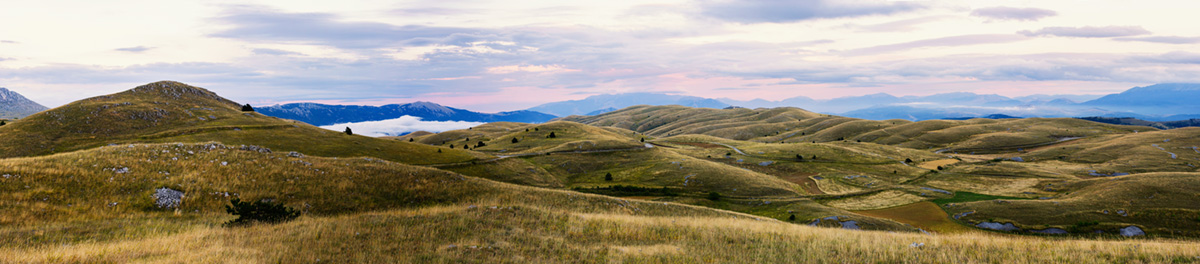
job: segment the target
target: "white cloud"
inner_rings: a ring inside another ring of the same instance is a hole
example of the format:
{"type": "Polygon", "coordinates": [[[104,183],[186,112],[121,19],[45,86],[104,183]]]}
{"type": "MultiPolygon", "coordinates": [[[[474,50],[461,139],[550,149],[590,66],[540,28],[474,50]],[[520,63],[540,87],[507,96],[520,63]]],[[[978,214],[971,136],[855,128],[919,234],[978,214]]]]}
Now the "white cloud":
{"type": "Polygon", "coordinates": [[[481,122],[451,121],[422,121],[420,117],[408,116],[407,115],[399,118],[386,120],[350,123],[345,123],[321,126],[321,128],[342,132],[347,126],[356,134],[375,137],[388,136],[397,136],[416,131],[440,132],[452,130],[463,129],[485,124],[481,122]]]}
{"type": "Polygon", "coordinates": [[[553,64],[555,65],[511,65],[492,67],[488,68],[486,72],[493,74],[505,74],[517,72],[547,73],[577,72],[580,70],[575,69],[569,69],[562,65],[553,64]]]}
{"type": "Polygon", "coordinates": [[[1028,31],[1028,30],[1017,32],[1028,36],[1051,36],[1068,37],[1091,38],[1099,38],[1122,37],[1144,35],[1152,33],[1140,26],[1114,26],[1098,27],[1086,26],[1084,27],[1046,27],[1036,31],[1028,31]]]}

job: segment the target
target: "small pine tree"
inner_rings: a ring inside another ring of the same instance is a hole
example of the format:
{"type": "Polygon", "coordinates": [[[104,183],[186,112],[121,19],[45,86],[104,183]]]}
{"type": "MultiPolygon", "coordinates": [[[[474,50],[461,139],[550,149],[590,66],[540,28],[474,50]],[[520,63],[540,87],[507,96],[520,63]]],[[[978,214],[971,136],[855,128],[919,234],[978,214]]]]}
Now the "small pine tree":
{"type": "Polygon", "coordinates": [[[811,158],[812,160],[816,160],[817,158],[816,154],[815,156],[814,154],[811,158]]]}
{"type": "Polygon", "coordinates": [[[469,145],[464,144],[463,147],[463,149],[469,149],[469,145]]]}
{"type": "Polygon", "coordinates": [[[0,126],[6,125],[6,121],[0,120],[0,126]]]}
{"type": "Polygon", "coordinates": [[[476,148],[483,147],[487,145],[482,141],[479,141],[477,145],[476,144],[476,148]]]}
{"type": "Polygon", "coordinates": [[[414,142],[414,138],[410,138],[409,141],[410,142],[414,142]]]}
{"type": "Polygon", "coordinates": [[[439,147],[439,149],[437,149],[437,153],[442,153],[442,151],[439,147]]]}
{"type": "Polygon", "coordinates": [[[721,195],[717,192],[709,192],[706,198],[710,200],[716,201],[721,199],[721,195]]]}
{"type": "Polygon", "coordinates": [[[536,128],[535,126],[534,131],[539,131],[539,128],[536,128]]]}
{"type": "Polygon", "coordinates": [[[792,222],[796,221],[796,217],[795,214],[791,214],[788,218],[788,221],[792,222]]]}
{"type": "Polygon", "coordinates": [[[454,149],[455,147],[452,143],[451,145],[450,143],[449,148],[454,149]]]}
{"type": "Polygon", "coordinates": [[[613,181],[613,177],[611,173],[606,173],[605,177],[605,181],[613,181]]]}
{"type": "Polygon", "coordinates": [[[556,132],[552,132],[546,137],[549,138],[555,138],[557,137],[555,133],[556,132]]]}
{"type": "Polygon", "coordinates": [[[529,129],[527,128],[526,127],[525,132],[529,132],[529,129]]]}
{"type": "Polygon", "coordinates": [[[938,165],[937,170],[943,170],[945,169],[941,166],[939,166],[938,165]]]}
{"type": "Polygon", "coordinates": [[[802,161],[805,159],[799,154],[798,155],[797,153],[796,158],[798,161],[802,161]]]}
{"type": "Polygon", "coordinates": [[[351,129],[352,128],[346,127],[344,131],[345,134],[349,135],[353,135],[353,133],[351,129]]]}
{"type": "Polygon", "coordinates": [[[241,111],[248,112],[254,112],[254,111],[253,107],[250,104],[246,104],[242,106],[241,111]]]}
{"type": "Polygon", "coordinates": [[[519,140],[518,139],[514,137],[513,139],[512,137],[511,143],[515,144],[519,142],[519,140]]]}
{"type": "Polygon", "coordinates": [[[645,142],[645,140],[646,139],[642,138],[641,137],[640,142],[645,142]]]}
{"type": "Polygon", "coordinates": [[[905,161],[905,163],[910,163],[914,162],[909,158],[906,158],[905,161]]]}

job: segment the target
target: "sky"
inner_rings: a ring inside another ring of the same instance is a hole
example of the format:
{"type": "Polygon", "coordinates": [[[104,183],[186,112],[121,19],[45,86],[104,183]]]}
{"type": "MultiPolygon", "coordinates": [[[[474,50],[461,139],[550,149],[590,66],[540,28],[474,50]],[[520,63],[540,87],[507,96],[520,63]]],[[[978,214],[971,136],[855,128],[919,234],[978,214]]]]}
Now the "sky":
{"type": "Polygon", "coordinates": [[[50,107],[93,96],[114,93],[159,80],[173,80],[203,87],[238,102],[259,105],[295,102],[374,105],[426,101],[484,112],[519,110],[546,103],[609,93],[658,92],[716,98],[778,100],[798,96],[821,99],[877,93],[901,96],[959,92],[1020,96],[1036,94],[1104,94],[1156,83],[1200,81],[1200,28],[1193,24],[1200,1],[1056,0],[953,0],[903,1],[870,0],[724,1],[711,0],[501,1],[305,1],[149,0],[69,1],[7,1],[0,10],[0,85],[50,107]]]}

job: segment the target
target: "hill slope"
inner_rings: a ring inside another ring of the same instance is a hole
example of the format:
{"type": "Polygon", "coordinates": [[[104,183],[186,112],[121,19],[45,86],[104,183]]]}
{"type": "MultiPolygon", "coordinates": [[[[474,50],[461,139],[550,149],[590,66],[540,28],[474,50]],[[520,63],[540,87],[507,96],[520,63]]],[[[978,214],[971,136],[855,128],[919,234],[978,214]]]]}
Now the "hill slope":
{"type": "Polygon", "coordinates": [[[256,145],[279,151],[298,151],[305,154],[336,157],[371,156],[394,161],[416,164],[429,164],[459,162],[491,157],[485,154],[361,136],[352,136],[293,121],[269,117],[256,113],[240,111],[240,105],[207,90],[176,82],[164,81],[140,86],[124,92],[81,100],[33,115],[12,124],[0,127],[0,157],[16,157],[44,155],[92,148],[105,145],[145,142],[203,142],[216,141],[232,145],[256,145]]]}
{"type": "Polygon", "coordinates": [[[598,126],[610,126],[627,129],[658,137],[689,134],[702,134],[730,139],[763,142],[823,142],[847,140],[867,142],[921,149],[933,148],[968,153],[1004,152],[1054,143],[1063,139],[1113,134],[1131,133],[1138,130],[1153,130],[1152,128],[1101,124],[1070,118],[1042,119],[1038,118],[993,120],[988,119],[954,120],[932,120],[917,122],[898,120],[875,121],[819,114],[795,108],[747,109],[708,109],[673,106],[636,106],[595,116],[573,116],[560,119],[598,126]]]}
{"type": "Polygon", "coordinates": [[[1050,259],[1074,263],[1147,262],[1189,261],[1200,252],[1194,241],[1101,241],[989,236],[980,234],[933,236],[914,233],[897,233],[817,228],[712,209],[661,202],[646,202],[504,184],[425,168],[375,160],[301,157],[201,144],[154,144],[109,147],[41,157],[0,160],[2,174],[0,215],[0,233],[0,262],[39,263],[82,262],[257,262],[261,263],[336,262],[523,262],[527,263],[692,262],[755,263],[796,262],[858,262],[869,261],[920,263],[991,261],[1010,263],[1037,263],[1050,259]],[[227,228],[218,225],[233,218],[220,211],[228,196],[249,200],[270,199],[306,212],[294,222],[227,228]],[[180,210],[158,209],[150,196],[160,186],[186,191],[180,210]],[[211,161],[227,161],[226,166],[211,161]]]}

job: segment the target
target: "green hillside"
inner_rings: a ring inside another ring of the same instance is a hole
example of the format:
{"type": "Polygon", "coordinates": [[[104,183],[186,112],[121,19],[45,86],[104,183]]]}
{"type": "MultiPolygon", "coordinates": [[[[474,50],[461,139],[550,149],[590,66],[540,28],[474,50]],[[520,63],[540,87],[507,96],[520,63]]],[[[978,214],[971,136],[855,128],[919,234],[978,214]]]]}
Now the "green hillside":
{"type": "Polygon", "coordinates": [[[0,157],[14,157],[37,156],[92,148],[114,144],[218,141],[229,145],[257,145],[276,151],[296,151],[304,154],[334,157],[348,157],[367,156],[413,164],[440,164],[490,158],[489,155],[462,150],[455,150],[405,142],[347,135],[297,122],[265,116],[257,113],[240,111],[240,105],[204,89],[176,82],[163,81],[145,85],[120,93],[81,100],[27,117],[10,125],[0,126],[0,157]]]}

